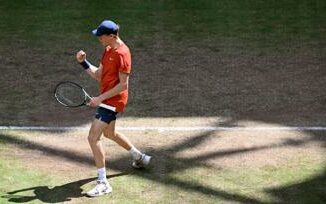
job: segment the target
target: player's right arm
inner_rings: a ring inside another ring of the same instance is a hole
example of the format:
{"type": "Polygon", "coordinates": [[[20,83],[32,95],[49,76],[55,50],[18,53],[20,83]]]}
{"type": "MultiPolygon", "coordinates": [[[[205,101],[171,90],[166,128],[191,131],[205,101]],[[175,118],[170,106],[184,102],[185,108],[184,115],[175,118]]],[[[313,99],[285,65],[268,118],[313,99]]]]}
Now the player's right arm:
{"type": "Polygon", "coordinates": [[[97,67],[91,64],[91,63],[87,61],[86,57],[86,53],[82,50],[81,49],[78,53],[77,51],[76,57],[77,61],[81,64],[87,73],[93,78],[98,81],[100,81],[101,78],[102,64],[99,65],[99,67],[97,67]]]}

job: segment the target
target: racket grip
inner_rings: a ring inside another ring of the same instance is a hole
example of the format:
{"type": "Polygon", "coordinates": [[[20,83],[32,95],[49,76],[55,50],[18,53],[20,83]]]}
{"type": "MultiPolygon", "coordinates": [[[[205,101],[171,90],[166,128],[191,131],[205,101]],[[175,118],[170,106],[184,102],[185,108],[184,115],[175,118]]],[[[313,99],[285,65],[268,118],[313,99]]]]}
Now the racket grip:
{"type": "Polygon", "coordinates": [[[106,109],[116,112],[116,108],[112,106],[105,104],[101,103],[99,106],[106,109]]]}

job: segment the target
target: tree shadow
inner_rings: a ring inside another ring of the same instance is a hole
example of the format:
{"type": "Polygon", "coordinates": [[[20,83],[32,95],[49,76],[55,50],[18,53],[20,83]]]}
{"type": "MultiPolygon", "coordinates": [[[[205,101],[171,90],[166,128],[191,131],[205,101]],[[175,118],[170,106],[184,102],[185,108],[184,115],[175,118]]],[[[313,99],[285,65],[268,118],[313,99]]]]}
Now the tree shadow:
{"type": "MultiPolygon", "coordinates": [[[[236,121],[244,120],[291,126],[325,125],[326,118],[325,93],[326,82],[324,78],[326,70],[324,42],[321,38],[321,19],[324,9],[317,9],[316,5],[293,1],[291,2],[270,5],[269,11],[278,9],[283,6],[288,9],[273,20],[258,2],[242,10],[244,15],[232,15],[239,10],[231,4],[221,15],[228,22],[246,22],[246,30],[241,25],[231,26],[216,36],[215,28],[223,28],[222,24],[211,21],[198,26],[205,28],[205,37],[190,34],[195,40],[190,40],[186,33],[178,33],[177,41],[165,39],[169,34],[187,27],[183,18],[173,18],[180,12],[179,4],[154,8],[160,13],[152,18],[165,21],[155,26],[155,35],[151,35],[152,42],[144,43],[141,38],[129,38],[133,56],[133,76],[130,80],[131,87],[137,87],[130,90],[130,104],[125,116],[136,117],[214,117],[231,118],[236,121]],[[289,16],[298,19],[299,24],[294,24],[288,29],[283,29],[289,16]],[[312,21],[309,33],[313,34],[311,38],[306,38],[306,21],[312,21]],[[265,27],[274,29],[269,37],[259,30],[265,27]],[[284,37],[284,46],[279,46],[272,41],[279,42],[276,37],[284,37]],[[237,36],[239,30],[247,31],[233,40],[230,36],[237,36]],[[295,34],[285,31],[295,27],[295,34]],[[165,27],[171,22],[172,32],[165,27]],[[301,16],[300,8],[308,15],[301,16]],[[139,49],[139,44],[146,44],[139,49]]],[[[80,81],[91,93],[96,94],[96,83],[82,75],[74,57],[75,45],[82,46],[79,39],[53,48],[57,58],[48,53],[48,45],[43,48],[28,43],[28,38],[19,40],[6,40],[1,47],[4,74],[0,76],[2,98],[0,116],[5,125],[81,125],[89,122],[89,118],[93,117],[93,109],[64,109],[53,100],[53,87],[61,80],[80,81]],[[17,80],[17,76],[27,76],[17,80]],[[69,70],[65,67],[77,67],[69,70]],[[49,69],[44,69],[45,63],[49,69]]],[[[181,148],[195,148],[204,138],[198,137],[190,144],[178,144],[173,147],[152,151],[160,160],[171,159],[182,165],[174,167],[160,167],[171,172],[197,165],[204,165],[202,160],[271,148],[266,146],[228,151],[218,151],[186,160],[175,158],[174,154],[181,148]]],[[[63,158],[73,162],[89,165],[93,164],[92,158],[78,155],[74,152],[44,146],[26,141],[15,141],[15,138],[5,137],[4,142],[22,142],[21,147],[28,149],[37,149],[51,156],[63,158]]],[[[208,12],[197,12],[196,15],[187,15],[189,22],[196,22],[200,19],[207,19],[207,13],[220,11],[219,4],[209,4],[200,6],[208,12]]],[[[28,17],[30,12],[19,12],[18,17],[10,13],[15,10],[7,9],[3,14],[11,19],[28,17]]],[[[326,147],[324,134],[310,131],[312,141],[319,141],[326,147]]],[[[130,34],[136,28],[137,33],[144,31],[144,38],[149,34],[148,30],[129,24],[130,34]]],[[[96,50],[93,56],[100,56],[100,51],[92,44],[86,44],[85,50],[96,50]]],[[[116,169],[123,169],[122,160],[112,161],[116,169]]],[[[185,7],[180,11],[190,13],[199,10],[185,7]]],[[[19,33],[26,30],[18,26],[10,32],[19,33]]],[[[300,145],[300,141],[288,141],[288,145],[300,145]]],[[[34,4],[27,7],[31,11],[37,9],[34,4]]],[[[143,15],[143,8],[133,12],[143,15]]],[[[150,11],[152,5],[146,5],[150,11]]],[[[121,12],[130,12],[122,8],[121,12]]],[[[11,7],[15,2],[7,4],[11,7]]],[[[298,185],[305,186],[304,182],[298,185]]]]}
{"type": "MultiPolygon", "coordinates": [[[[201,166],[208,167],[206,161],[210,159],[216,159],[221,157],[225,157],[275,148],[295,146],[300,146],[308,143],[315,138],[307,138],[303,140],[285,140],[279,143],[264,145],[248,148],[221,150],[201,155],[197,155],[193,157],[183,158],[177,157],[176,154],[184,150],[196,148],[211,137],[214,131],[207,131],[190,138],[171,146],[164,146],[160,148],[146,150],[149,154],[153,155],[152,167],[141,171],[135,170],[130,170],[131,168],[127,166],[128,157],[120,157],[109,161],[109,168],[117,171],[124,172],[128,171],[129,174],[156,182],[164,185],[177,187],[184,190],[191,191],[219,198],[230,201],[242,203],[265,203],[259,200],[233,192],[231,193],[221,189],[205,186],[199,183],[189,181],[185,181],[173,177],[173,173],[183,171],[201,166]]],[[[46,200],[48,195],[61,194],[55,198],[49,198],[46,202],[56,202],[65,201],[73,197],[77,197],[81,195],[81,186],[95,178],[78,181],[55,187],[51,189],[46,186],[41,186],[14,191],[7,193],[10,195],[20,192],[30,190],[34,190],[35,196],[29,197],[30,196],[22,197],[16,196],[8,197],[8,201],[17,202],[26,202],[33,199],[46,200]],[[65,191],[70,188],[75,190],[69,192],[65,191]]],[[[15,145],[23,149],[42,151],[46,155],[52,157],[58,157],[76,163],[91,166],[95,165],[92,158],[88,156],[77,154],[75,152],[47,146],[43,144],[34,142],[13,136],[2,134],[0,136],[0,142],[15,145]]],[[[277,196],[281,195],[276,189],[269,191],[277,196]]],[[[303,181],[302,189],[311,190],[303,181]]],[[[288,187],[279,187],[279,191],[288,191],[288,187]]],[[[324,180],[315,179],[316,182],[324,183],[324,180]]],[[[326,138],[319,138],[324,141],[326,138]]]]}
{"type": "MultiPolygon", "coordinates": [[[[95,180],[96,180],[96,177],[93,177],[72,182],[62,185],[51,188],[48,186],[37,186],[8,192],[7,195],[2,196],[2,198],[7,198],[9,202],[21,203],[28,202],[36,200],[36,201],[40,201],[46,203],[59,203],[63,202],[70,201],[74,198],[78,198],[86,196],[81,187],[86,184],[95,180]],[[27,192],[32,190],[34,194],[33,196],[15,195],[23,192],[27,192]]],[[[120,176],[127,175],[124,173],[117,174],[108,176],[108,179],[120,176]]]]}
{"type": "Polygon", "coordinates": [[[320,174],[306,180],[297,183],[279,187],[275,188],[267,189],[265,191],[270,194],[274,196],[278,201],[280,203],[307,203],[307,204],[311,203],[318,204],[326,203],[326,169],[324,169],[324,171],[320,174]]]}

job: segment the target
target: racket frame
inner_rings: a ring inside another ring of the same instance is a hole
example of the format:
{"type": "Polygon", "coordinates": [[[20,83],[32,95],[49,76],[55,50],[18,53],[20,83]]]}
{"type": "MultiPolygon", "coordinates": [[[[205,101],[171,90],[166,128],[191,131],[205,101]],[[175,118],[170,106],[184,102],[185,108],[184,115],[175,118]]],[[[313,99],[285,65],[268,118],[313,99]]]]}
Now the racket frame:
{"type": "MultiPolygon", "coordinates": [[[[58,83],[55,88],[54,91],[54,95],[57,101],[62,105],[66,107],[70,107],[74,108],[75,107],[79,107],[85,105],[87,105],[86,100],[87,102],[87,98],[90,99],[92,98],[86,91],[83,87],[78,84],[74,82],[68,81],[63,81],[59,83],[58,83]],[[84,102],[82,104],[74,106],[68,105],[63,103],[58,99],[57,94],[57,88],[62,84],[72,84],[80,88],[83,92],[85,96],[84,102]]],[[[116,107],[112,106],[102,103],[98,106],[115,112],[116,112],[116,107]]]]}

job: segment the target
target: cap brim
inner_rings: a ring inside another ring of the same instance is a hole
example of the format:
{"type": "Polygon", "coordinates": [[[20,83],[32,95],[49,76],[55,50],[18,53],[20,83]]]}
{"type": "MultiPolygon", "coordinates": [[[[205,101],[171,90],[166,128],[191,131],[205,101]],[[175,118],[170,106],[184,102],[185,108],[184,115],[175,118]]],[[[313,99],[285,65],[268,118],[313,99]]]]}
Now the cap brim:
{"type": "Polygon", "coordinates": [[[94,29],[92,32],[92,34],[96,36],[101,36],[99,35],[98,34],[97,29],[94,29]]]}

